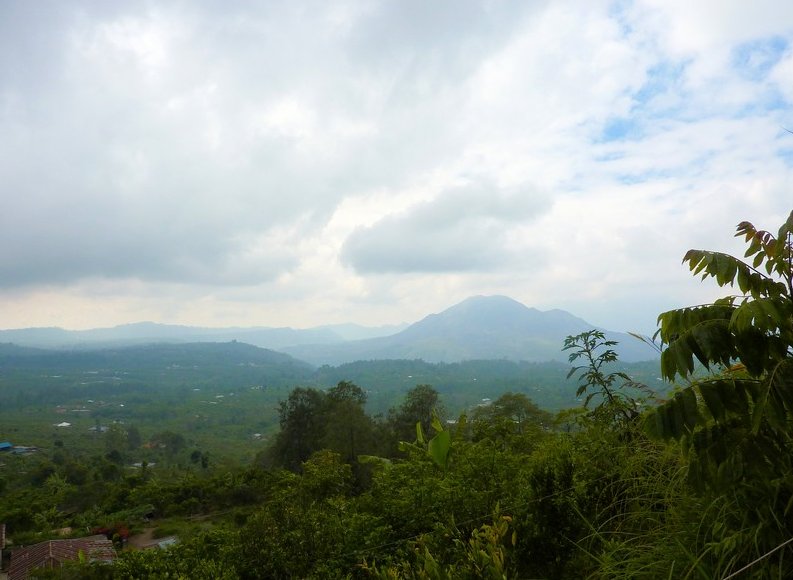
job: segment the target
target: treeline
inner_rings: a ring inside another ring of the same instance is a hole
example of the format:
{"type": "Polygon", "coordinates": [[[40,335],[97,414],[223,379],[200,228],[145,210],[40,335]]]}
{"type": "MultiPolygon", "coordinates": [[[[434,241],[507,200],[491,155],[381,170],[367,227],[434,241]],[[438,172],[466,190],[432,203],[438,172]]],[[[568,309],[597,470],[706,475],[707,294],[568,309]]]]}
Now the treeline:
{"type": "MultiPolygon", "coordinates": [[[[440,403],[438,392],[431,385],[418,385],[407,392],[404,400],[398,407],[390,409],[386,416],[368,416],[365,411],[367,397],[364,390],[350,381],[343,381],[327,391],[308,388],[296,388],[280,406],[280,429],[271,447],[257,457],[257,463],[265,467],[280,467],[296,471],[315,453],[321,450],[336,452],[344,463],[350,464],[357,474],[361,456],[396,457],[400,443],[417,439],[417,433],[430,433],[433,418],[441,422],[446,415],[440,403]]],[[[536,433],[538,428],[550,429],[553,415],[540,409],[524,394],[506,393],[495,401],[476,408],[473,413],[474,425],[480,427],[485,419],[512,422],[521,433],[532,425],[536,433]]],[[[453,419],[446,424],[457,424],[453,419]]]]}

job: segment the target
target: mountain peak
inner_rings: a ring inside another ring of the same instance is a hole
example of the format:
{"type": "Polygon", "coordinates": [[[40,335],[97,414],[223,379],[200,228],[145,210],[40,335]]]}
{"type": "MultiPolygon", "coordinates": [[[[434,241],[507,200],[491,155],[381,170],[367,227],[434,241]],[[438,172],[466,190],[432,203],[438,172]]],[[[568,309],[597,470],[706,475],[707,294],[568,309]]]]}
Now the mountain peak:
{"type": "Polygon", "coordinates": [[[548,313],[529,307],[509,297],[500,295],[486,296],[471,296],[439,313],[430,315],[408,328],[405,333],[422,335],[439,333],[446,334],[453,332],[465,335],[499,333],[505,332],[535,335],[544,333],[553,328],[558,335],[560,325],[565,332],[579,332],[588,326],[586,322],[560,310],[548,313]]]}
{"type": "MultiPolygon", "coordinates": [[[[567,361],[567,354],[561,350],[566,336],[579,334],[595,326],[563,310],[542,311],[528,307],[506,295],[472,296],[438,313],[429,315],[400,332],[390,336],[335,345],[329,345],[325,348],[298,347],[286,351],[315,364],[338,364],[360,360],[389,359],[422,359],[428,362],[454,362],[477,359],[503,359],[535,361],[567,361]]],[[[627,335],[609,333],[609,337],[620,341],[619,353],[626,360],[642,360],[653,358],[653,353],[636,349],[627,335]]]]}
{"type": "Polygon", "coordinates": [[[529,309],[528,307],[513,298],[503,295],[476,295],[467,298],[445,310],[447,311],[459,308],[508,308],[529,309]]]}

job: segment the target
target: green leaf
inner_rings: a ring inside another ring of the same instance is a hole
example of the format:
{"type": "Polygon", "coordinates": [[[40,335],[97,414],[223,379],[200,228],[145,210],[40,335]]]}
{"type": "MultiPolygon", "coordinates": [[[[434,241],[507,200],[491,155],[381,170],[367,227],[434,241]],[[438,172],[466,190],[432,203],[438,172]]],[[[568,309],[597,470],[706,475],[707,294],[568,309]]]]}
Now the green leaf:
{"type": "Polygon", "coordinates": [[[416,425],[416,437],[417,441],[420,445],[425,443],[425,439],[422,426],[421,427],[421,422],[417,422],[416,425]]]}
{"type": "Polygon", "coordinates": [[[436,410],[433,408],[432,414],[431,425],[436,432],[443,432],[444,430],[443,426],[438,415],[436,410]]]}
{"type": "Polygon", "coordinates": [[[437,465],[444,469],[447,467],[448,456],[451,445],[451,437],[449,431],[441,431],[429,441],[428,450],[429,455],[437,465]]]}
{"type": "Polygon", "coordinates": [[[726,411],[718,386],[723,381],[706,381],[698,384],[698,388],[704,402],[710,414],[716,421],[720,421],[724,419],[726,411]]]}
{"type": "Polygon", "coordinates": [[[683,412],[684,424],[689,431],[692,431],[697,424],[701,422],[701,418],[698,410],[696,392],[691,388],[687,388],[677,394],[675,398],[679,397],[683,412]]]}

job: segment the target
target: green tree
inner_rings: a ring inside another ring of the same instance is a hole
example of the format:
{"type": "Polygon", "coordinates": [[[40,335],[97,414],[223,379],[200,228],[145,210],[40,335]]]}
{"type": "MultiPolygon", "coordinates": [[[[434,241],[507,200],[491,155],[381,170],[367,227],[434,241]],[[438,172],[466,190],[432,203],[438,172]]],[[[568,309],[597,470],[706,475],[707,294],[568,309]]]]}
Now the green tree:
{"type": "Polygon", "coordinates": [[[410,390],[406,395],[405,399],[398,409],[390,411],[388,421],[398,441],[412,441],[416,439],[416,424],[420,423],[424,433],[429,433],[431,427],[434,410],[440,415],[444,413],[439,403],[439,394],[431,385],[420,384],[410,390]]]}
{"type": "Polygon", "coordinates": [[[525,394],[506,392],[489,405],[477,407],[473,412],[471,422],[474,441],[486,438],[498,442],[503,446],[526,451],[530,450],[544,431],[552,422],[551,414],[542,410],[536,405],[525,394]]]}
{"type": "Polygon", "coordinates": [[[124,452],[128,447],[128,441],[127,432],[123,425],[117,423],[113,423],[108,427],[104,433],[104,438],[105,448],[108,453],[115,451],[120,454],[124,452]]]}
{"type": "Polygon", "coordinates": [[[128,425],[126,432],[127,445],[129,450],[136,450],[140,447],[142,443],[142,439],[141,435],[137,426],[133,425],[128,425]]]}
{"type": "Polygon", "coordinates": [[[339,454],[329,450],[322,450],[313,454],[310,459],[303,464],[302,475],[300,482],[301,490],[310,501],[320,501],[335,496],[348,494],[351,488],[352,474],[350,466],[344,462],[339,454]]]}
{"type": "Polygon", "coordinates": [[[151,442],[155,446],[164,450],[169,457],[173,457],[184,449],[186,445],[186,441],[182,435],[173,431],[167,430],[158,433],[153,436],[151,442]]]}
{"type": "Polygon", "coordinates": [[[569,362],[573,363],[581,359],[584,364],[572,367],[568,374],[568,378],[579,372],[579,386],[576,393],[577,398],[585,394],[584,408],[594,399],[600,400],[594,409],[594,414],[610,423],[626,425],[634,420],[638,416],[637,401],[623,390],[625,387],[646,388],[636,383],[625,373],[620,371],[606,372],[608,366],[617,361],[617,353],[609,347],[617,345],[616,341],[606,340],[604,332],[596,330],[590,330],[574,336],[568,336],[564,342],[563,350],[570,350],[569,362]]]}
{"type": "Polygon", "coordinates": [[[366,400],[366,394],[359,386],[347,381],[341,381],[327,392],[327,406],[325,412],[324,434],[322,438],[322,447],[339,452],[346,463],[355,463],[358,454],[372,452],[374,443],[374,425],[372,419],[366,415],[364,408],[366,400]]]}
{"type": "Polygon", "coordinates": [[[686,441],[704,462],[695,462],[695,467],[708,470],[726,461],[759,467],[778,467],[782,446],[790,441],[793,406],[793,247],[793,216],[792,212],[775,237],[745,221],[738,225],[736,236],[745,237],[749,246],[744,257],[754,257],[751,265],[728,254],[692,249],[684,257],[694,275],[702,274],[702,279],[713,278],[721,286],[737,286],[742,294],[726,296],[712,303],[664,312],[659,317],[661,342],[666,346],[661,359],[662,372],[667,379],[691,378],[696,360],[714,373],[687,386],[652,414],[647,426],[654,434],[686,441]],[[734,453],[720,446],[729,440],[734,453]]]}
{"type": "Polygon", "coordinates": [[[336,403],[349,402],[361,407],[366,403],[367,397],[365,392],[357,385],[348,381],[341,381],[334,387],[328,390],[327,396],[331,403],[336,403]]]}
{"type": "Polygon", "coordinates": [[[512,424],[516,433],[520,434],[524,432],[529,425],[549,425],[552,417],[549,413],[541,409],[528,397],[522,393],[506,392],[488,406],[476,407],[471,420],[483,420],[492,422],[503,420],[512,424]]]}
{"type": "Polygon", "coordinates": [[[708,491],[721,516],[711,529],[709,553],[715,561],[712,575],[721,577],[754,560],[763,562],[751,571],[758,577],[793,577],[793,546],[786,542],[793,534],[793,524],[789,518],[793,499],[793,211],[775,235],[742,221],[737,227],[736,237],[743,237],[748,245],[744,258],[752,258],[750,263],[721,252],[690,250],[683,259],[694,275],[714,279],[719,286],[737,287],[739,292],[706,304],[664,312],[659,317],[661,343],[665,345],[661,360],[663,376],[671,380],[679,377],[688,381],[672,398],[649,415],[645,424],[652,435],[679,441],[689,460],[689,481],[699,488],[708,491]],[[691,381],[696,360],[712,372],[708,377],[691,381]]]}
{"type": "Polygon", "coordinates": [[[325,432],[325,421],[326,395],[320,391],[310,388],[297,388],[291,391],[286,401],[281,402],[279,408],[280,430],[269,452],[270,461],[275,464],[297,472],[303,463],[316,451],[321,449],[321,441],[325,432]]]}

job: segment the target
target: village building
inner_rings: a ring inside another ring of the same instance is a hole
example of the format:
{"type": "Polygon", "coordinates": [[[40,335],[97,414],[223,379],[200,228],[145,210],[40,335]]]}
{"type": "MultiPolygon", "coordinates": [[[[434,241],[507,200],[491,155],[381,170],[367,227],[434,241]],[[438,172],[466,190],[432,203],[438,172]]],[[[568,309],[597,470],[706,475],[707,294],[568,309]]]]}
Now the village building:
{"type": "Polygon", "coordinates": [[[32,446],[26,446],[16,445],[11,449],[11,453],[15,455],[27,455],[38,452],[38,447],[32,446]]]}
{"type": "Polygon", "coordinates": [[[49,569],[62,567],[66,562],[80,560],[80,553],[87,562],[101,562],[112,563],[116,557],[116,552],[111,541],[102,535],[76,539],[50,540],[26,547],[16,549],[12,552],[8,574],[8,580],[27,580],[31,572],[36,569],[49,569]]]}

